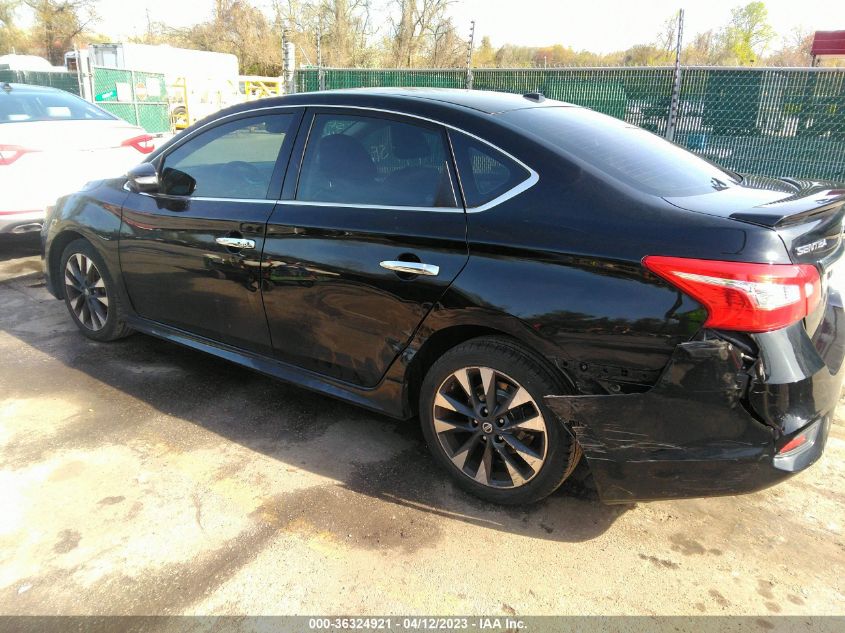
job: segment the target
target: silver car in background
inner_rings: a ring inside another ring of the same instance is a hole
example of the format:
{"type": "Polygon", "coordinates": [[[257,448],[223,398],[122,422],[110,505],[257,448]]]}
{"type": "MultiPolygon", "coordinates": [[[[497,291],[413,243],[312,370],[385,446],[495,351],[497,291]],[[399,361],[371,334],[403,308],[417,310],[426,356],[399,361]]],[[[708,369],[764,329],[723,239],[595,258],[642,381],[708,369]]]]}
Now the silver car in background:
{"type": "Polygon", "coordinates": [[[88,181],[121,175],[154,149],[153,138],[141,128],[130,124],[68,92],[52,88],[10,83],[0,84],[0,207],[0,233],[23,233],[40,230],[47,208],[61,195],[78,190],[88,181]]]}

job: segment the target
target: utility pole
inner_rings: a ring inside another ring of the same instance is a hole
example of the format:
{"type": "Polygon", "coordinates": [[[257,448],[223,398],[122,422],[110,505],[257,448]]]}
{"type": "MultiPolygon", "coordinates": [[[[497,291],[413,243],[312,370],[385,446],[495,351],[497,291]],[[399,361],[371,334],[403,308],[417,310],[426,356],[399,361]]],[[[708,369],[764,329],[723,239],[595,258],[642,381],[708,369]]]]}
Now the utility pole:
{"type": "Polygon", "coordinates": [[[467,51],[466,72],[466,89],[471,90],[473,87],[472,56],[474,48],[474,41],[475,21],[472,19],[467,51]]]}
{"type": "Polygon", "coordinates": [[[290,39],[290,32],[286,19],[282,26],[282,42],[283,64],[282,75],[285,94],[292,94],[296,92],[295,79],[295,48],[294,44],[290,39]]]}
{"type": "Polygon", "coordinates": [[[323,91],[325,87],[322,58],[322,49],[321,45],[322,35],[322,17],[321,15],[318,25],[316,46],[317,48],[318,83],[318,90],[323,91]]]}
{"type": "Polygon", "coordinates": [[[681,82],[681,68],[680,64],[682,47],[684,15],[684,9],[680,8],[678,16],[678,23],[674,78],[666,131],[665,138],[670,141],[674,141],[679,110],[679,106],[681,82]]]}

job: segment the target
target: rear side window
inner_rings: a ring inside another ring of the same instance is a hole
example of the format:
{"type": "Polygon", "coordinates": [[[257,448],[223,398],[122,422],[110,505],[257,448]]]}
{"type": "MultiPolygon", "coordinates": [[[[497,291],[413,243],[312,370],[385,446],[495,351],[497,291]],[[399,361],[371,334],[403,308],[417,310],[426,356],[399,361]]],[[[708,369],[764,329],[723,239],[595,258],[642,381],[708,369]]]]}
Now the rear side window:
{"type": "Polygon", "coordinates": [[[117,120],[115,116],[69,93],[58,91],[29,91],[25,89],[13,88],[8,91],[0,90],[0,123],[9,123],[31,121],[70,120],[117,120]]]}
{"type": "Polygon", "coordinates": [[[600,172],[648,194],[669,197],[680,197],[701,194],[724,189],[739,183],[737,176],[643,129],[605,115],[577,107],[550,107],[508,112],[503,116],[583,162],[594,167],[600,172]]]}
{"type": "Polygon", "coordinates": [[[496,199],[529,178],[530,174],[525,168],[501,152],[482,142],[458,132],[450,132],[452,142],[467,208],[479,207],[496,199]]]}
{"type": "Polygon", "coordinates": [[[305,154],[296,199],[302,201],[408,207],[457,207],[443,130],[387,118],[320,114],[315,116],[305,154]]]}
{"type": "Polygon", "coordinates": [[[160,168],[160,193],[170,195],[225,198],[232,199],[260,199],[266,197],[278,156],[295,118],[294,114],[273,114],[262,116],[245,118],[219,125],[201,133],[166,155],[160,168]]]}

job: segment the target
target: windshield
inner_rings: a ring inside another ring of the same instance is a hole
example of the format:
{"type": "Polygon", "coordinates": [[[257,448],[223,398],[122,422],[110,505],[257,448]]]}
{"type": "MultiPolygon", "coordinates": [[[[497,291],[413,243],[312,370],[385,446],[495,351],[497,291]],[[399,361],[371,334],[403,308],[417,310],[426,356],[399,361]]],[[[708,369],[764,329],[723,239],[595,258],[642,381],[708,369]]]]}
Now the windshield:
{"type": "Polygon", "coordinates": [[[115,116],[69,93],[58,91],[39,91],[13,88],[9,90],[0,90],[0,123],[8,123],[30,121],[76,120],[116,120],[115,116]]]}
{"type": "Polygon", "coordinates": [[[666,197],[681,197],[722,190],[740,183],[740,177],[715,165],[700,157],[641,128],[593,111],[576,107],[550,107],[512,111],[504,115],[508,120],[548,141],[568,154],[610,176],[646,193],[666,197]]]}

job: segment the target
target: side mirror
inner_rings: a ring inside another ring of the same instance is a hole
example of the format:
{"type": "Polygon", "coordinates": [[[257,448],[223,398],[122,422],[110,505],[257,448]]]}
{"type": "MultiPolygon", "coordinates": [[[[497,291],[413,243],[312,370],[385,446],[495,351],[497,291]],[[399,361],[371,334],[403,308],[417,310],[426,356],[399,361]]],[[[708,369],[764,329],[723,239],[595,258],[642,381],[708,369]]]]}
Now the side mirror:
{"type": "Polygon", "coordinates": [[[190,175],[180,170],[172,168],[165,167],[159,179],[159,190],[171,196],[190,196],[195,192],[197,183],[195,179],[190,175]]]}
{"type": "Polygon", "coordinates": [[[136,192],[141,193],[156,193],[159,189],[159,178],[155,167],[152,163],[146,162],[135,166],[128,171],[127,175],[130,187],[136,192]]]}

